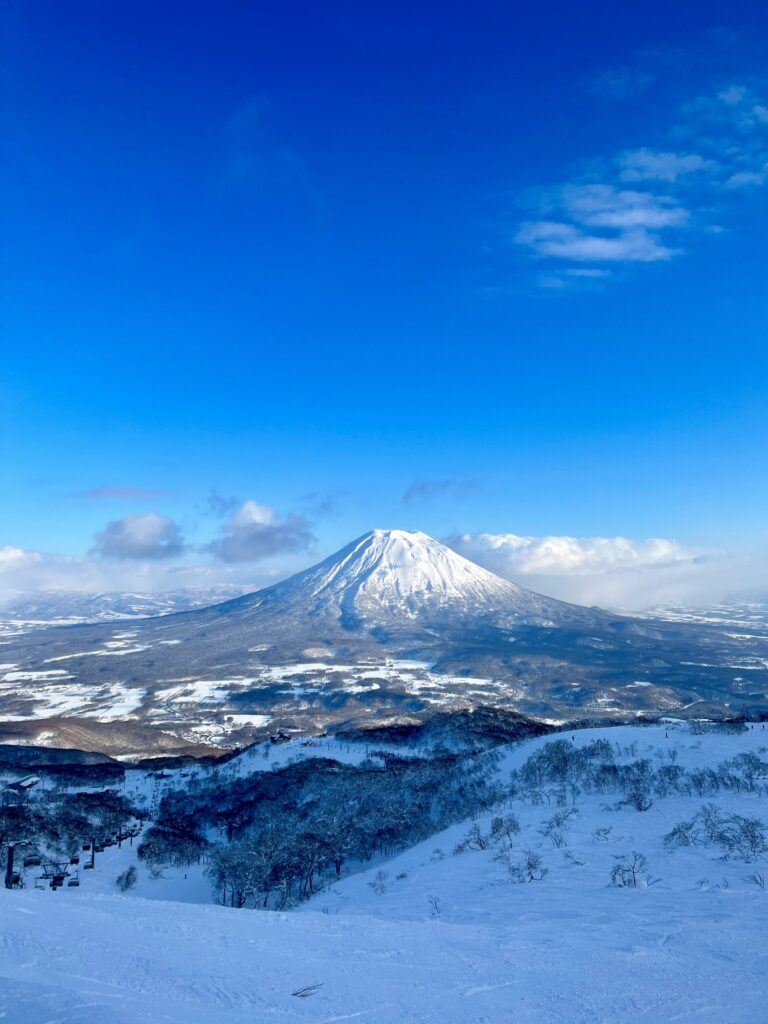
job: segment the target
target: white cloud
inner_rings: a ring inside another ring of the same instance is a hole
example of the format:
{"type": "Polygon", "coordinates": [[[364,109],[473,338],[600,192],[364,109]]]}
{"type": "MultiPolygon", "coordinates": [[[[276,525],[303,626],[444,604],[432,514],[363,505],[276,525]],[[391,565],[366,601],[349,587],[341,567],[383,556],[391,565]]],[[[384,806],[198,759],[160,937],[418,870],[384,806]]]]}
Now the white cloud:
{"type": "Polygon", "coordinates": [[[639,610],[668,603],[701,605],[725,600],[730,597],[765,596],[768,586],[768,552],[750,552],[743,555],[720,551],[694,550],[673,540],[658,538],[639,541],[621,537],[580,538],[568,536],[525,537],[512,534],[481,534],[462,534],[449,538],[448,543],[461,554],[506,578],[532,589],[563,600],[626,611],[639,610]]]}
{"type": "Polygon", "coordinates": [[[223,584],[239,584],[255,590],[304,567],[305,559],[300,557],[314,540],[308,521],[297,514],[280,519],[271,507],[247,500],[237,508],[213,542],[203,546],[187,545],[177,524],[160,515],[128,516],[111,522],[95,536],[95,543],[87,557],[72,557],[9,546],[0,547],[0,605],[22,594],[38,591],[74,591],[82,593],[135,592],[154,593],[223,584]],[[255,571],[252,562],[278,554],[284,556],[279,563],[255,571]],[[192,561],[196,554],[214,554],[216,559],[192,561]]]}
{"type": "Polygon", "coordinates": [[[717,98],[728,106],[736,106],[742,103],[748,94],[748,90],[744,86],[738,85],[731,85],[717,93],[717,98]]]}
{"type": "Polygon", "coordinates": [[[642,148],[637,150],[624,152],[617,159],[621,180],[627,182],[657,181],[664,182],[674,182],[684,175],[706,170],[714,170],[718,167],[716,162],[696,154],[679,154],[671,152],[642,148]]]}
{"type": "Polygon", "coordinates": [[[260,560],[276,554],[306,550],[315,540],[308,520],[301,515],[291,514],[280,520],[273,507],[250,500],[242,504],[222,527],[221,536],[209,545],[209,550],[216,556],[226,562],[244,562],[260,560]]]}
{"type": "Polygon", "coordinates": [[[451,539],[451,546],[465,554],[470,551],[484,558],[492,557],[497,564],[502,565],[510,572],[529,574],[565,575],[612,571],[618,569],[629,569],[689,560],[695,556],[675,541],[658,538],[636,541],[621,537],[605,538],[579,538],[568,536],[531,537],[512,534],[464,534],[451,539]]]}
{"type": "Polygon", "coordinates": [[[768,126],[768,104],[761,94],[743,85],[733,85],[713,95],[701,95],[684,107],[682,120],[671,131],[676,138],[692,140],[699,151],[706,151],[723,164],[726,171],[734,165],[765,157],[766,143],[766,130],[768,126]]]}
{"type": "Polygon", "coordinates": [[[605,269],[591,268],[570,268],[563,271],[567,276],[581,278],[591,278],[598,279],[610,276],[611,271],[605,269]]]}
{"type": "Polygon", "coordinates": [[[256,573],[252,567],[221,564],[188,564],[167,560],[103,560],[95,558],[78,558],[16,548],[2,548],[0,552],[0,606],[22,594],[44,591],[72,591],[82,593],[130,592],[153,593],[227,584],[244,585],[254,590],[272,583],[287,574],[286,570],[272,569],[256,573]]]}
{"type": "Polygon", "coordinates": [[[44,558],[41,553],[10,546],[5,546],[0,549],[0,574],[10,573],[26,569],[39,563],[44,558]]]}
{"type": "Polygon", "coordinates": [[[768,165],[760,170],[741,171],[733,173],[725,182],[726,188],[735,189],[763,186],[768,178],[768,165]]]}
{"type": "MultiPolygon", "coordinates": [[[[643,191],[621,189],[601,183],[571,183],[556,189],[539,191],[532,194],[531,202],[540,212],[556,216],[522,222],[513,238],[516,243],[526,247],[536,257],[583,263],[657,262],[671,259],[679,251],[663,242],[658,235],[660,231],[685,225],[689,212],[672,197],[643,191]]],[[[596,277],[601,273],[599,268],[592,268],[596,277]]]]}
{"type": "Polygon", "coordinates": [[[729,196],[738,190],[755,189],[768,183],[768,104],[756,90],[736,82],[685,105],[667,137],[675,140],[675,150],[645,146],[605,156],[592,163],[593,170],[582,177],[554,186],[528,190],[521,199],[529,214],[511,234],[511,240],[535,258],[549,260],[550,273],[537,276],[541,287],[565,288],[568,264],[594,264],[590,269],[601,270],[601,264],[666,262],[684,251],[680,238],[713,233],[729,196]],[[643,186],[635,189],[624,187],[629,184],[643,186]]]}
{"type": "MultiPolygon", "coordinates": [[[[768,550],[737,552],[693,549],[674,540],[659,538],[639,541],[621,537],[581,538],[566,536],[525,537],[512,534],[458,534],[446,542],[466,557],[530,589],[576,603],[629,611],[671,603],[703,606],[732,598],[768,598],[768,550]]],[[[304,549],[295,548],[276,565],[256,572],[250,560],[219,560],[206,564],[161,560],[75,558],[8,546],[0,549],[0,605],[26,592],[59,590],[86,593],[125,592],[154,593],[225,584],[241,584],[254,591],[305,567],[304,549]]],[[[240,516],[241,529],[245,529],[250,512],[262,528],[280,524],[268,521],[267,506],[256,506],[240,516]]]]}
{"type": "Polygon", "coordinates": [[[611,236],[588,233],[570,224],[550,221],[535,221],[522,224],[515,238],[519,244],[527,246],[536,256],[551,257],[572,261],[595,262],[652,262],[668,260],[674,256],[677,251],[660,243],[656,236],[643,229],[624,231],[611,236]]]}
{"type": "Polygon", "coordinates": [[[618,189],[610,185],[594,183],[590,184],[570,184],[563,187],[559,197],[559,204],[574,221],[588,226],[619,229],[658,229],[685,224],[688,219],[688,211],[681,207],[675,199],[669,196],[631,190],[618,189]]]}
{"type": "Polygon", "coordinates": [[[184,551],[184,541],[178,526],[170,519],[154,513],[141,515],[130,515],[118,520],[110,521],[104,529],[95,535],[95,542],[92,553],[104,558],[125,559],[165,559],[175,557],[184,551]]]}

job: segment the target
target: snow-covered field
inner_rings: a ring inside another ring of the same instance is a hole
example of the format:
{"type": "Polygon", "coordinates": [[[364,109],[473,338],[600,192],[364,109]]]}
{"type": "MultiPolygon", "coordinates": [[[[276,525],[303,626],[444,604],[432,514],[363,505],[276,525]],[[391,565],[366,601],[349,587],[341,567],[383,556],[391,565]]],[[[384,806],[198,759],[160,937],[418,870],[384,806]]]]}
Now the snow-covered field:
{"type": "MultiPolygon", "coordinates": [[[[78,680],[73,662],[92,657],[117,657],[151,649],[150,645],[136,646],[132,631],[120,631],[101,648],[44,659],[46,670],[19,670],[15,663],[0,664],[0,702],[3,706],[2,719],[11,723],[63,716],[91,718],[104,722],[140,717],[165,732],[185,740],[228,749],[233,746],[232,730],[248,728],[252,731],[240,740],[241,744],[263,735],[273,716],[260,710],[265,692],[282,702],[283,711],[306,708],[308,698],[331,700],[353,694],[370,693],[394,684],[425,704],[436,706],[470,702],[491,704],[504,697],[519,697],[522,693],[508,682],[486,678],[435,673],[430,662],[401,659],[363,659],[358,663],[336,663],[333,659],[286,665],[249,665],[247,674],[206,680],[192,675],[153,680],[153,688],[130,686],[113,678],[104,685],[78,680]],[[249,694],[254,706],[242,702],[249,694]]],[[[161,640],[160,644],[175,644],[181,641],[161,640]]]]}
{"type": "MultiPolygon", "coordinates": [[[[561,827],[561,846],[542,833],[553,815],[564,811],[551,792],[542,803],[516,797],[494,814],[515,813],[521,828],[512,838],[512,860],[531,850],[549,871],[542,880],[514,884],[496,846],[453,852],[474,825],[487,837],[493,814],[459,823],[394,857],[350,866],[349,873],[288,914],[207,906],[211,889],[201,869],[164,871],[164,878],[152,880],[131,846],[106,849],[79,889],[0,891],[0,1019],[27,1024],[88,1024],[107,1021],[119,1024],[231,1024],[283,1021],[457,1024],[665,1024],[670,1021],[723,1024],[768,1020],[768,894],[758,883],[768,866],[765,852],[753,862],[721,858],[719,849],[705,843],[669,850],[662,837],[707,802],[726,813],[768,819],[768,800],[760,784],[753,792],[722,792],[708,798],[676,795],[658,799],[643,813],[602,794],[575,794],[575,809],[561,827]],[[648,858],[638,888],[618,888],[609,882],[612,865],[635,850],[648,858]],[[134,893],[119,896],[113,880],[133,862],[140,876],[134,893]]],[[[607,738],[619,764],[646,757],[654,766],[711,767],[746,752],[768,762],[768,731],[757,725],[745,733],[692,735],[684,726],[584,730],[564,737],[576,747],[607,738]]],[[[319,754],[355,762],[365,757],[365,748],[326,740],[320,748],[292,744],[249,751],[216,771],[225,780],[319,754]]],[[[129,773],[125,791],[151,802],[162,789],[186,785],[205,772],[195,767],[154,779],[144,773],[129,773]]],[[[553,738],[545,737],[502,749],[498,769],[501,780],[553,738]]]]}
{"type": "Polygon", "coordinates": [[[456,923],[441,918],[393,919],[377,915],[273,914],[137,900],[129,897],[83,896],[58,903],[38,893],[3,894],[0,900],[2,944],[0,1012],[16,1024],[248,1024],[277,1021],[450,1024],[598,1024],[664,1024],[672,1020],[735,1024],[766,1019],[766,901],[750,894],[595,891],[589,902],[571,903],[554,891],[538,893],[535,908],[517,906],[517,889],[500,894],[492,920],[456,923]],[[312,995],[295,995],[310,986],[319,986],[312,995]]]}

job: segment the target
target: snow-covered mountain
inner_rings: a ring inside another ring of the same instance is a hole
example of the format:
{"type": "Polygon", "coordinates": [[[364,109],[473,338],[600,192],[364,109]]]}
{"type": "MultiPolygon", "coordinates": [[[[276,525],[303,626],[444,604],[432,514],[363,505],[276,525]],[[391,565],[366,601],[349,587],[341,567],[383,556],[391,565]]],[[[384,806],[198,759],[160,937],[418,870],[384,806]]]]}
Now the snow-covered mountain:
{"type": "Polygon", "coordinates": [[[555,721],[659,713],[724,715],[768,709],[768,638],[711,624],[634,619],[553,600],[506,581],[420,532],[373,530],[313,567],[270,587],[208,607],[145,619],[52,629],[4,639],[0,671],[0,741],[62,743],[76,720],[80,746],[116,754],[157,748],[157,733],[194,745],[233,746],[276,728],[318,730],[334,723],[385,723],[428,712],[431,707],[508,707],[555,721]]]}
{"type": "Polygon", "coordinates": [[[349,629],[394,625],[408,628],[419,622],[445,623],[450,620],[496,619],[510,623],[522,621],[549,625],[595,613],[536,594],[489,572],[424,533],[415,531],[377,529],[369,532],[315,566],[269,588],[227,604],[229,613],[246,611],[337,620],[342,627],[349,629]]]}
{"type": "Polygon", "coordinates": [[[48,625],[65,625],[115,621],[156,616],[208,606],[248,593],[248,587],[236,584],[221,584],[154,593],[132,592],[112,592],[94,593],[64,590],[51,590],[22,593],[0,605],[0,627],[27,630],[48,625]]]}
{"type": "Polygon", "coordinates": [[[415,618],[425,614],[431,616],[443,609],[471,614],[509,605],[529,612],[533,595],[472,563],[422,532],[394,530],[373,530],[317,566],[277,587],[282,594],[311,592],[314,603],[325,603],[339,609],[341,614],[375,620],[387,616],[415,618]]]}
{"type": "Polygon", "coordinates": [[[274,614],[335,618],[346,627],[443,618],[474,617],[501,614],[531,621],[552,621],[582,613],[578,608],[530,592],[478,566],[427,535],[418,531],[373,530],[314,566],[262,591],[250,592],[246,586],[230,584],[157,593],[83,593],[71,591],[45,591],[23,594],[0,607],[0,632],[23,632],[49,625],[75,625],[152,618],[225,604],[232,615],[270,609],[274,614]]]}

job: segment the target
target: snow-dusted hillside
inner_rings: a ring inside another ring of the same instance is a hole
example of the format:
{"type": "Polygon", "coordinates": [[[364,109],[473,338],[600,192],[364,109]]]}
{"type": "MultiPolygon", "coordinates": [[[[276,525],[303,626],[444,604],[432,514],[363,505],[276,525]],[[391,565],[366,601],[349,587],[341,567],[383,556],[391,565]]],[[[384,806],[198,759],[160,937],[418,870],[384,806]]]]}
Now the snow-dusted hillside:
{"type": "MultiPolygon", "coordinates": [[[[560,736],[574,753],[599,751],[618,767],[644,761],[670,779],[687,772],[694,790],[659,796],[643,811],[607,795],[568,788],[563,806],[559,786],[532,784],[487,814],[465,820],[397,855],[353,865],[295,911],[280,913],[199,904],[211,895],[201,870],[169,869],[153,880],[130,846],[105,850],[79,889],[0,892],[0,1012],[16,1024],[157,1024],[242,1024],[267,1021],[456,1024],[668,1024],[751,1024],[764,1019],[768,966],[768,893],[759,885],[768,868],[768,851],[727,855],[700,831],[692,845],[669,844],[663,838],[707,804],[711,815],[768,818],[768,732],[758,724],[739,735],[708,731],[696,736],[682,723],[657,727],[587,730],[560,736]],[[638,852],[648,858],[637,888],[611,884],[612,869],[638,852]],[[530,851],[540,856],[547,875],[529,882],[515,879],[513,869],[530,851]],[[723,763],[732,766],[724,787],[703,798],[695,789],[723,763]],[[140,875],[135,895],[117,895],[114,878],[133,863],[140,875]],[[520,830],[492,841],[493,818],[516,815],[520,830]],[[563,818],[553,841],[552,818],[563,818]]],[[[255,748],[217,770],[233,781],[288,763],[335,756],[359,764],[366,748],[328,740],[321,749],[291,744],[272,750],[273,762],[255,748]]],[[[494,769],[500,781],[521,770],[554,739],[542,737],[499,750],[494,769]]],[[[136,772],[125,786],[149,796],[153,787],[195,786],[201,772],[184,768],[158,781],[136,772]]]]}
{"type": "Polygon", "coordinates": [[[549,599],[497,577],[420,532],[373,530],[315,566],[266,589],[205,608],[113,625],[77,626],[0,639],[0,741],[78,746],[122,755],[164,748],[239,747],[277,728],[316,733],[335,724],[386,722],[428,713],[433,706],[503,706],[555,722],[673,712],[717,716],[755,713],[768,706],[768,636],[704,623],[630,619],[549,599]]]}
{"type": "Polygon", "coordinates": [[[234,584],[222,584],[203,587],[189,588],[166,592],[152,593],[111,592],[97,593],[56,590],[24,593],[0,605],[0,637],[18,635],[37,629],[55,626],[119,621],[160,616],[207,606],[234,598],[246,592],[249,588],[234,584]]]}

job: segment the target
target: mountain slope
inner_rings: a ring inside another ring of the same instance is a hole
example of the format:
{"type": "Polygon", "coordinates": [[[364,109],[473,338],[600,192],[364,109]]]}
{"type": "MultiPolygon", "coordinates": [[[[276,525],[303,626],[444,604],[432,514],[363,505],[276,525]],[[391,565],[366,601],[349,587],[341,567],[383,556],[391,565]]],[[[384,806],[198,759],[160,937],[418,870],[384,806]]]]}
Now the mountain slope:
{"type": "MultiPolygon", "coordinates": [[[[313,1024],[348,1021],[366,1024],[643,1024],[756,1024],[765,1017],[767,899],[753,879],[765,871],[765,853],[752,865],[722,856],[703,836],[695,845],[671,847],[662,838],[676,825],[701,812],[702,798],[675,786],[644,813],[617,801],[608,772],[596,791],[580,790],[573,807],[556,807],[559,784],[544,784],[550,804],[519,793],[503,806],[520,824],[511,847],[493,827],[487,808],[405,849],[378,853],[374,861],[346,861],[338,880],[331,863],[313,898],[291,910],[235,909],[210,904],[216,894],[200,863],[152,871],[129,843],[104,849],[76,888],[35,890],[36,866],[24,871],[27,889],[0,892],[0,1019],[17,1024],[271,1024],[313,1024]],[[635,850],[647,857],[652,886],[642,871],[639,889],[610,885],[611,870],[635,850]],[[509,869],[530,850],[542,857],[547,876],[522,884],[509,869]],[[115,879],[132,866],[137,873],[136,887],[120,896],[115,879]],[[485,840],[482,848],[466,846],[471,827],[485,840]],[[556,812],[562,817],[557,844],[550,823],[556,812]]],[[[678,772],[689,773],[762,752],[764,732],[691,734],[685,729],[623,727],[575,733],[569,772],[574,781],[582,770],[594,780],[596,765],[627,769],[640,756],[661,777],[674,761],[678,772]]],[[[338,744],[325,739],[320,748],[274,748],[268,762],[255,747],[221,767],[217,786],[230,786],[263,777],[276,776],[274,760],[299,757],[307,771],[300,789],[317,799],[318,781],[334,760],[366,770],[367,744],[338,744]]],[[[764,797],[757,789],[731,785],[706,799],[715,814],[765,818],[764,797]]],[[[502,782],[545,747],[547,737],[500,747],[489,773],[502,782]]],[[[198,795],[212,780],[202,766],[165,770],[162,787],[198,795]]],[[[150,810],[157,779],[136,769],[118,789],[150,810]]]]}
{"type": "Polygon", "coordinates": [[[107,592],[101,593],[55,590],[22,593],[0,606],[0,633],[16,634],[47,626],[85,624],[152,617],[208,606],[242,595],[248,588],[235,584],[221,584],[156,593],[107,592]]]}
{"type": "Polygon", "coordinates": [[[378,621],[385,617],[434,617],[445,610],[460,614],[488,613],[492,608],[508,606],[532,611],[536,601],[533,595],[470,562],[421,532],[373,530],[315,567],[276,587],[280,595],[311,593],[316,604],[325,603],[339,609],[341,616],[378,621]]]}
{"type": "Polygon", "coordinates": [[[255,613],[332,620],[347,630],[396,624],[409,628],[418,623],[444,624],[449,621],[478,619],[549,624],[607,613],[590,611],[533,593],[476,565],[424,533],[395,530],[373,530],[313,567],[271,587],[220,606],[219,610],[228,614],[255,613]]]}
{"type": "Polygon", "coordinates": [[[142,620],[51,629],[5,640],[0,671],[0,733],[20,742],[72,745],[57,722],[88,719],[89,735],[101,728],[110,736],[102,748],[111,753],[136,752],[127,722],[183,739],[191,747],[242,745],[269,729],[288,728],[316,731],[333,724],[386,723],[441,707],[502,706],[556,721],[646,713],[727,714],[768,708],[768,639],[724,630],[710,625],[632,619],[560,602],[534,593],[482,569],[421,532],[373,530],[315,566],[269,588],[209,607],[142,620]]]}

